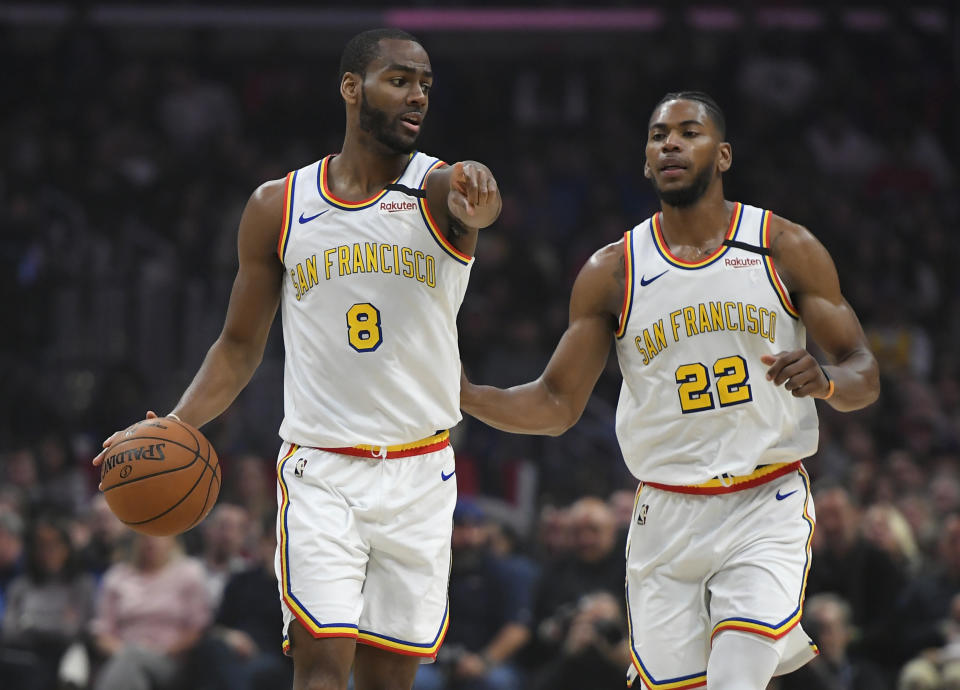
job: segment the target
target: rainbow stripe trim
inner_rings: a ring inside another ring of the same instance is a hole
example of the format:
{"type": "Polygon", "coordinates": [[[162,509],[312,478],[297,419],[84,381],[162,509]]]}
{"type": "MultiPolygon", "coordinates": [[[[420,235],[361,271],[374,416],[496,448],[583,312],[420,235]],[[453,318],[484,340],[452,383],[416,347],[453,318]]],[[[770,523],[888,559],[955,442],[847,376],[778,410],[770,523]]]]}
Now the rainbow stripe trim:
{"type": "Polygon", "coordinates": [[[749,475],[717,477],[696,485],[671,485],[654,482],[642,482],[647,486],[674,493],[709,495],[726,494],[752,488],[769,482],[796,470],[800,470],[802,465],[800,460],[789,463],[776,463],[759,466],[749,475]]]}
{"type": "MultiPolygon", "coordinates": [[[[663,236],[661,218],[663,213],[659,212],[651,218],[651,231],[656,248],[660,254],[669,264],[678,268],[689,270],[702,268],[715,262],[723,256],[730,247],[722,244],[713,252],[699,261],[692,262],[681,259],[672,254],[666,241],[663,236]]],[[[724,239],[732,240],[737,236],[742,218],[743,205],[739,202],[735,202],[728,229],[724,239]]]]}
{"type": "Polygon", "coordinates": [[[439,648],[443,642],[449,626],[449,600],[445,608],[441,624],[435,637],[431,642],[424,644],[417,644],[363,630],[359,631],[358,643],[364,644],[407,656],[435,658],[439,648]]]}
{"type": "MultiPolygon", "coordinates": [[[[788,292],[783,285],[776,270],[771,253],[763,258],[768,280],[776,293],[781,304],[789,315],[796,319],[800,318],[799,312],[790,300],[788,292]]],[[[761,245],[765,248],[770,248],[769,226],[772,215],[770,211],[764,211],[761,223],[761,245]]]]}
{"type": "Polygon", "coordinates": [[[624,233],[625,288],[624,301],[620,316],[620,320],[615,335],[620,340],[624,335],[629,317],[632,310],[634,289],[634,269],[635,261],[631,230],[624,233]]]}
{"type": "MultiPolygon", "coordinates": [[[[281,516],[279,545],[281,556],[281,591],[283,600],[294,616],[315,638],[338,637],[358,637],[358,626],[350,623],[320,623],[303,605],[292,592],[289,567],[289,532],[287,522],[290,503],[289,494],[283,475],[285,465],[301,446],[292,443],[287,452],[278,463],[277,476],[282,496],[280,510],[281,516]]],[[[284,650],[289,650],[289,640],[284,638],[284,650]]]]}
{"type": "Polygon", "coordinates": [[[283,203],[283,218],[282,225],[278,240],[277,252],[281,262],[283,262],[288,244],[289,234],[292,227],[293,201],[294,192],[296,181],[297,171],[289,173],[286,177],[284,198],[283,203]]]}
{"type": "MultiPolygon", "coordinates": [[[[632,664],[644,686],[651,690],[683,690],[706,687],[706,671],[669,679],[659,680],[654,679],[646,668],[636,651],[633,643],[632,624],[629,602],[629,587],[626,588],[628,634],[630,655],[632,664]]],[[[632,687],[632,682],[628,682],[628,687],[632,687]]]]}
{"type": "MultiPolygon", "coordinates": [[[[735,630],[757,634],[776,640],[781,638],[791,631],[800,621],[802,617],[804,597],[811,563],[811,546],[815,525],[814,521],[809,513],[810,489],[810,479],[802,465],[798,470],[803,482],[806,495],[803,512],[803,519],[809,524],[809,531],[806,543],[806,558],[804,566],[804,574],[797,607],[794,611],[780,622],[772,624],[748,618],[732,618],[721,621],[715,625],[711,634],[711,641],[719,633],[725,630],[735,630]]],[[[815,652],[819,652],[814,645],[815,652]]]]}
{"type": "MultiPolygon", "coordinates": [[[[469,265],[472,260],[472,257],[460,251],[451,243],[440,229],[428,207],[426,198],[425,196],[418,199],[420,211],[424,221],[433,238],[445,253],[459,263],[463,265],[469,265]]],[[[441,160],[437,160],[424,174],[419,183],[418,189],[425,189],[425,183],[428,176],[431,172],[442,166],[447,165],[441,160]]]]}
{"type": "Polygon", "coordinates": [[[318,448],[318,450],[359,457],[382,457],[386,459],[406,457],[434,452],[450,445],[449,436],[449,431],[444,431],[432,436],[410,443],[386,446],[379,446],[362,444],[350,447],[332,448],[328,447],[318,448]]]}
{"type": "MultiPolygon", "coordinates": [[[[317,178],[317,185],[319,194],[327,203],[341,210],[352,211],[362,210],[373,205],[390,191],[385,188],[373,196],[366,199],[354,202],[343,200],[333,194],[328,184],[329,164],[335,154],[331,154],[322,159],[317,178]]],[[[403,170],[399,176],[393,180],[391,184],[400,180],[417,152],[411,152],[403,170]]]]}

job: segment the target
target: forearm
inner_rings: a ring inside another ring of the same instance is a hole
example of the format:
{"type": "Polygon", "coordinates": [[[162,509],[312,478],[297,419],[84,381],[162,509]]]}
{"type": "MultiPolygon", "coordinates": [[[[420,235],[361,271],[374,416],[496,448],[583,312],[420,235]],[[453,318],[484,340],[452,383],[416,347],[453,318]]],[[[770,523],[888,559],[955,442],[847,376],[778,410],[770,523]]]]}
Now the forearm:
{"type": "Polygon", "coordinates": [[[860,409],[873,403],[879,395],[880,387],[878,366],[876,360],[868,350],[862,349],[855,351],[836,363],[822,366],[825,373],[833,383],[833,393],[826,401],[838,411],[851,411],[860,409]]]}
{"type": "Polygon", "coordinates": [[[209,350],[199,370],[175,407],[173,411],[180,419],[199,428],[224,412],[250,380],[262,358],[262,349],[253,349],[231,341],[221,336],[209,350]]]}
{"type": "Polygon", "coordinates": [[[573,411],[563,399],[552,394],[542,378],[531,382],[506,389],[464,383],[461,387],[461,408],[467,413],[494,428],[513,433],[558,436],[575,424],[581,411],[573,411]]]}

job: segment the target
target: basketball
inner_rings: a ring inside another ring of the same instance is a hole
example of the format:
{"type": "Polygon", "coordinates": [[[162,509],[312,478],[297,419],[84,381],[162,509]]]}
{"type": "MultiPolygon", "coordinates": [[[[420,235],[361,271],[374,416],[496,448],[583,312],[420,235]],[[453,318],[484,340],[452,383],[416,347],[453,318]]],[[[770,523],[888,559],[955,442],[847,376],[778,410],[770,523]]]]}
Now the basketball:
{"type": "Polygon", "coordinates": [[[202,433],[190,425],[168,417],[141,420],[122,432],[121,439],[110,446],[101,465],[101,489],[112,512],[125,524],[136,531],[153,536],[171,536],[190,530],[207,515],[215,503],[221,484],[221,474],[217,454],[202,433]]]}

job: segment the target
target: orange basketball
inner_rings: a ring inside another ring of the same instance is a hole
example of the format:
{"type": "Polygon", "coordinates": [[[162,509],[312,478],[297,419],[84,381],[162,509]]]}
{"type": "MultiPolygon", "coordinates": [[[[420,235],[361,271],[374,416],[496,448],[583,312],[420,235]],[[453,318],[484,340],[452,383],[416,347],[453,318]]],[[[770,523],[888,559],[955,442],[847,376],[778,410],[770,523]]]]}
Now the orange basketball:
{"type": "Polygon", "coordinates": [[[101,465],[101,486],[108,505],[116,516],[133,530],[154,536],[167,536],[182,533],[195,526],[209,513],[217,498],[221,483],[221,473],[216,453],[202,433],[188,424],[166,417],[137,422],[124,431],[120,439],[109,447],[101,465]]]}

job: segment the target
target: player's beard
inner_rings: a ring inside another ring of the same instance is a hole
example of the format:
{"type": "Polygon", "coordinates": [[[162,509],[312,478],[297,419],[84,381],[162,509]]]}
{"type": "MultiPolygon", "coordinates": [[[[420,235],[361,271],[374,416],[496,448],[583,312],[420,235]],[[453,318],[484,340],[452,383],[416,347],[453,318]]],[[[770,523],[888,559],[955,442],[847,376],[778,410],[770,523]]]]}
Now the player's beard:
{"type": "Polygon", "coordinates": [[[416,135],[411,139],[402,138],[391,125],[387,115],[384,111],[373,108],[366,99],[365,91],[362,91],[359,115],[359,125],[362,130],[368,132],[379,142],[396,153],[409,153],[413,151],[416,140],[416,135]]]}
{"type": "Polygon", "coordinates": [[[686,208],[691,206],[702,198],[711,182],[714,170],[708,166],[696,176],[690,184],[685,187],[666,190],[661,189],[658,185],[655,178],[651,178],[656,193],[663,204],[678,208],[686,208]]]}

